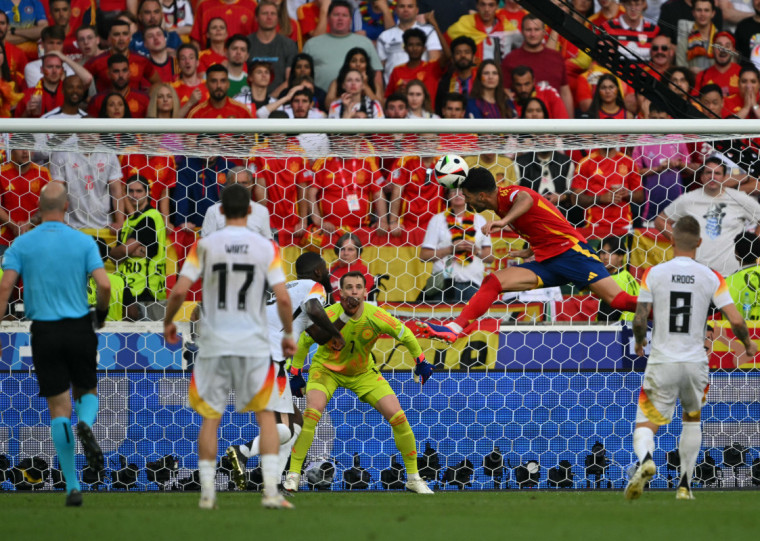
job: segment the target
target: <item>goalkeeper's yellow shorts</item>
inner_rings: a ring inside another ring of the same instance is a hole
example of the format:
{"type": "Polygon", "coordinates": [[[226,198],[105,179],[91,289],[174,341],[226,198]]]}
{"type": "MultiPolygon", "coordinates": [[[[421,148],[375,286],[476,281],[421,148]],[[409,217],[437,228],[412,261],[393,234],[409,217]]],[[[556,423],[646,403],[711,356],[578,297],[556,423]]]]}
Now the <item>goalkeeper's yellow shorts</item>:
{"type": "Polygon", "coordinates": [[[323,367],[319,363],[311,366],[306,389],[307,394],[310,390],[319,390],[325,393],[328,402],[338,387],[343,387],[355,393],[360,400],[374,407],[379,400],[386,396],[396,394],[377,368],[373,368],[362,374],[349,376],[343,375],[323,367]]]}

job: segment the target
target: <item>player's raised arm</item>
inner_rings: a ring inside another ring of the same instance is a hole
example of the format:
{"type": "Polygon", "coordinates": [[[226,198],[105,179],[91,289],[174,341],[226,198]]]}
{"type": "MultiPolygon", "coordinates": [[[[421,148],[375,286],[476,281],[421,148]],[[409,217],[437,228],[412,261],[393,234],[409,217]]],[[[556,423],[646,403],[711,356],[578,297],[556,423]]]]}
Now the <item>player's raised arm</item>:
{"type": "Polygon", "coordinates": [[[420,380],[423,385],[433,373],[433,366],[427,362],[423,352],[413,332],[400,321],[383,310],[379,309],[373,316],[380,330],[399,341],[404,345],[415,360],[415,370],[414,368],[415,381],[420,380]]]}
{"type": "Polygon", "coordinates": [[[306,312],[309,317],[319,329],[326,340],[321,341],[312,335],[317,342],[321,345],[332,339],[331,347],[336,350],[341,350],[345,345],[345,340],[341,334],[339,329],[343,326],[343,322],[338,323],[339,320],[334,323],[331,321],[318,299],[309,299],[306,304],[306,312]]]}
{"type": "Polygon", "coordinates": [[[527,213],[533,206],[533,199],[527,192],[519,191],[514,194],[513,204],[508,212],[499,220],[488,222],[483,226],[482,231],[485,235],[500,231],[511,224],[521,216],[527,213]]]}
{"type": "Polygon", "coordinates": [[[633,333],[635,341],[635,351],[638,356],[643,356],[646,343],[646,338],[648,327],[648,321],[650,312],[653,304],[649,302],[638,302],[633,322],[633,333]]]}

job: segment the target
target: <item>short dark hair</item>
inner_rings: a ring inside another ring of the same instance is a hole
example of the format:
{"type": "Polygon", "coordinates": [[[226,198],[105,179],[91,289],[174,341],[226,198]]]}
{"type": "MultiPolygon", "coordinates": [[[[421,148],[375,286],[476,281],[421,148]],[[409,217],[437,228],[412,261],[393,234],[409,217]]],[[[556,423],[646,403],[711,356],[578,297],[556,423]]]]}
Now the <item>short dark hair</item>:
{"type": "Polygon", "coordinates": [[[121,63],[125,63],[129,64],[129,60],[127,56],[120,53],[116,53],[109,56],[107,62],[107,67],[111,67],[115,64],[121,63]]]}
{"type": "Polygon", "coordinates": [[[722,97],[724,96],[722,88],[718,84],[713,83],[702,86],[699,92],[699,97],[702,97],[712,92],[718,92],[722,97]]]}
{"type": "Polygon", "coordinates": [[[307,251],[300,255],[295,262],[295,269],[296,273],[299,278],[310,278],[314,270],[324,263],[323,258],[316,252],[307,251]]]}
{"type": "Polygon", "coordinates": [[[386,100],[386,105],[387,107],[388,103],[398,101],[403,102],[406,107],[408,107],[408,101],[407,97],[403,94],[399,92],[393,92],[386,100]]]}
{"type": "Polygon", "coordinates": [[[466,110],[467,104],[467,99],[462,93],[456,92],[450,92],[445,95],[443,102],[444,106],[449,102],[452,101],[461,103],[466,110]]]}
{"type": "Polygon", "coordinates": [[[362,272],[358,271],[350,271],[340,277],[339,283],[339,287],[342,289],[344,282],[345,278],[351,278],[356,277],[361,278],[363,284],[366,288],[366,278],[362,272]]]}
{"type": "Polygon", "coordinates": [[[512,72],[512,77],[519,77],[528,74],[535,78],[534,72],[532,68],[524,65],[521,65],[514,68],[512,72]]]}
{"type": "Polygon", "coordinates": [[[541,19],[537,16],[532,13],[527,13],[523,18],[521,22],[520,29],[521,31],[524,27],[524,25],[526,21],[530,21],[532,20],[541,22],[541,19]]]}
{"type": "Polygon", "coordinates": [[[296,97],[297,96],[306,96],[310,103],[313,99],[314,95],[311,89],[307,88],[309,87],[305,87],[300,89],[295,92],[294,93],[291,99],[296,97]]]}
{"type": "Polygon", "coordinates": [[[473,55],[477,53],[477,47],[473,39],[468,36],[463,35],[456,38],[452,41],[450,45],[450,49],[452,52],[460,45],[464,44],[468,46],[471,50],[473,55]]]}
{"type": "Polygon", "coordinates": [[[522,110],[521,111],[520,118],[524,118],[529,104],[534,103],[538,103],[543,112],[545,120],[551,118],[547,107],[543,100],[536,97],[529,97],[528,99],[521,103],[522,110]]]}
{"type": "Polygon", "coordinates": [[[677,220],[673,227],[673,239],[674,245],[678,248],[688,250],[692,250],[698,247],[701,234],[700,225],[696,218],[690,215],[685,215],[677,220]]]}
{"type": "Polygon", "coordinates": [[[199,57],[199,51],[196,45],[192,43],[182,43],[177,49],[177,58],[182,50],[192,50],[195,54],[196,59],[200,58],[199,57]]]}
{"type": "Polygon", "coordinates": [[[697,172],[695,178],[696,180],[700,181],[703,174],[705,173],[707,164],[720,165],[722,168],[722,172],[724,176],[728,173],[728,169],[725,162],[724,162],[719,158],[715,156],[707,158],[697,172]]]}
{"type": "Polygon", "coordinates": [[[133,182],[138,182],[143,185],[149,197],[150,195],[150,184],[148,180],[143,176],[139,174],[133,174],[128,177],[125,183],[125,187],[126,186],[133,182]]]}
{"type": "Polygon", "coordinates": [[[45,40],[52,39],[63,41],[66,39],[65,28],[54,25],[52,26],[47,26],[42,28],[40,35],[41,40],[44,42],[45,40]]]}
{"type": "Polygon", "coordinates": [[[649,106],[649,113],[663,113],[670,114],[670,113],[666,104],[663,100],[657,99],[652,100],[649,106]]]}
{"type": "Polygon", "coordinates": [[[340,7],[344,7],[348,9],[349,13],[353,15],[353,9],[350,3],[346,0],[333,0],[330,5],[328,9],[328,15],[330,15],[335,8],[340,7]]]}
{"type": "Polygon", "coordinates": [[[489,192],[494,192],[497,188],[496,182],[492,173],[487,169],[483,167],[472,167],[469,171],[465,180],[460,186],[461,189],[465,189],[472,193],[489,192]]]}
{"type": "Polygon", "coordinates": [[[710,3],[711,6],[714,11],[716,9],[716,5],[714,0],[693,0],[692,3],[692,9],[694,8],[694,4],[698,1],[706,2],[710,3]]]}
{"type": "Polygon", "coordinates": [[[408,40],[415,37],[420,39],[424,45],[426,44],[427,36],[423,30],[419,28],[411,28],[403,32],[402,38],[403,43],[406,47],[408,40]]]}
{"type": "Polygon", "coordinates": [[[218,72],[222,72],[226,74],[224,75],[228,75],[228,71],[226,67],[221,64],[213,64],[207,68],[206,73],[207,77],[209,73],[218,72]]]}
{"type": "Polygon", "coordinates": [[[223,187],[221,199],[221,205],[225,216],[229,219],[242,218],[247,215],[250,204],[250,194],[247,188],[237,183],[233,183],[223,187]]]}
{"type": "Polygon", "coordinates": [[[628,252],[628,237],[626,236],[621,237],[612,235],[607,237],[602,240],[600,246],[601,250],[611,254],[624,255],[628,252]],[[604,246],[609,246],[609,249],[605,250],[604,246]]]}
{"type": "Polygon", "coordinates": [[[744,231],[738,234],[734,239],[735,248],[734,252],[737,258],[743,266],[751,264],[756,264],[758,259],[760,258],[760,237],[749,231],[744,231]]]}
{"type": "Polygon", "coordinates": [[[760,71],[757,67],[752,64],[745,64],[740,70],[739,74],[739,78],[741,78],[744,73],[750,72],[754,73],[759,80],[760,80],[760,71]]]}
{"type": "Polygon", "coordinates": [[[113,19],[110,23],[108,27],[108,34],[110,35],[112,29],[118,26],[125,26],[129,28],[130,24],[129,22],[116,18],[118,19],[113,19]]]}
{"type": "Polygon", "coordinates": [[[250,43],[248,39],[245,35],[241,34],[235,34],[230,36],[225,43],[225,48],[228,49],[234,42],[241,41],[245,42],[248,50],[250,50],[250,43]]]}

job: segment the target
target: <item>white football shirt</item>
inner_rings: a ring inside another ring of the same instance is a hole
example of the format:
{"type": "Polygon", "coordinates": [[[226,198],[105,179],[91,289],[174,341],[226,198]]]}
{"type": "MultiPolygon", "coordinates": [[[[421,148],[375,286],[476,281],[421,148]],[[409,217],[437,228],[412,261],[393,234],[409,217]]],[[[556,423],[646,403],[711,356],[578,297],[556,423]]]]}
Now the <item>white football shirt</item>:
{"type": "Polygon", "coordinates": [[[707,357],[704,346],[706,323],[711,300],[719,309],[733,302],[725,280],[719,273],[687,257],[677,257],[669,261],[655,266],[647,270],[642,279],[638,302],[653,303],[653,325],[651,351],[648,364],[657,364],[673,362],[707,363],[707,357]]]}
{"type": "Polygon", "coordinates": [[[271,241],[245,227],[228,226],[206,237],[202,238],[191,248],[180,274],[187,277],[194,282],[202,276],[203,299],[199,338],[199,357],[214,357],[227,355],[268,357],[270,353],[265,305],[267,285],[272,286],[286,281],[281,262],[279,247],[271,241]]]}
{"type": "MultiPolygon", "coordinates": [[[[296,342],[300,335],[312,322],[306,312],[306,302],[311,299],[316,299],[324,306],[327,300],[327,296],[324,286],[312,280],[302,279],[291,281],[286,284],[293,308],[293,332],[296,342]]],[[[272,358],[276,361],[285,360],[281,347],[282,333],[282,325],[279,318],[276,302],[273,296],[267,302],[267,316],[269,327],[269,336],[272,358]]]]}

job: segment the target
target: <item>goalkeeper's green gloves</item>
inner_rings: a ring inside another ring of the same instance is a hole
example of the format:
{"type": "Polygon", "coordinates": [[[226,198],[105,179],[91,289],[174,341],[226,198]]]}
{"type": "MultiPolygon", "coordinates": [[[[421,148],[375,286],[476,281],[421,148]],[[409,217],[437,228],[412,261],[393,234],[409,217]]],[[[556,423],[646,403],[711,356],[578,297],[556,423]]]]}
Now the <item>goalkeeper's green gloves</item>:
{"type": "Polygon", "coordinates": [[[423,353],[415,359],[415,365],[414,374],[419,377],[422,384],[426,382],[433,373],[433,366],[427,362],[423,353]]]}

